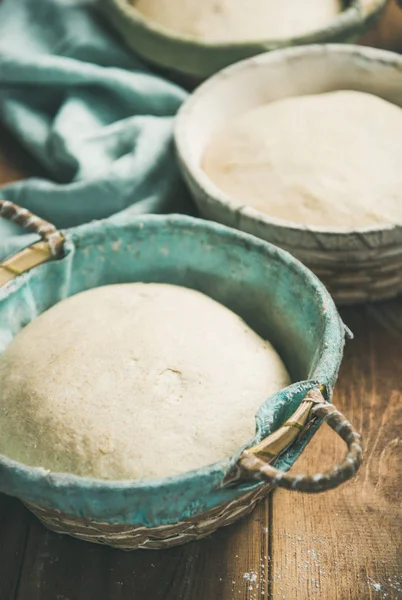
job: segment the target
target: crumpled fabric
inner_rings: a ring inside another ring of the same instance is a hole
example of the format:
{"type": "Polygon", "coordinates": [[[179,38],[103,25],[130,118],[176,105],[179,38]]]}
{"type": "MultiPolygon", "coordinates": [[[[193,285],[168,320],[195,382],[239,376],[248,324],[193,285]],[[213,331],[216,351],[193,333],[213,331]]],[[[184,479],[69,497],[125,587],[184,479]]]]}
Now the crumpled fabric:
{"type": "MultiPolygon", "coordinates": [[[[180,179],[172,145],[172,119],[186,96],[186,91],[153,73],[112,34],[97,14],[94,3],[83,0],[3,0],[0,4],[0,121],[40,163],[48,174],[48,178],[30,178],[3,186],[0,190],[0,197],[21,205],[61,228],[70,228],[92,220],[106,219],[122,211],[128,211],[132,214],[153,213],[187,212],[191,203],[180,179]]],[[[0,218],[0,259],[37,239],[13,224],[0,218]]]]}

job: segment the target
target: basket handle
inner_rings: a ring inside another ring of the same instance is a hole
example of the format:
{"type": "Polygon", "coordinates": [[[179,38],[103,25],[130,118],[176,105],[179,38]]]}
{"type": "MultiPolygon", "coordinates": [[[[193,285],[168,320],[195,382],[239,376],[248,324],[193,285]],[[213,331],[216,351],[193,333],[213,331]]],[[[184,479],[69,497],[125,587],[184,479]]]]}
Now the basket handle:
{"type": "MultiPolygon", "coordinates": [[[[227,483],[247,479],[263,480],[271,486],[311,493],[315,493],[335,488],[353,476],[361,464],[363,455],[361,437],[355,430],[349,421],[331,404],[326,401],[319,389],[315,388],[308,392],[302,404],[310,403],[309,417],[323,419],[346,443],[348,450],[342,462],[325,472],[312,475],[291,475],[274,467],[265,461],[279,455],[272,452],[272,442],[278,439],[278,431],[269,436],[259,444],[242,452],[235,466],[235,470],[230,473],[225,481],[227,483]]],[[[295,415],[291,418],[293,419],[284,424],[283,428],[290,427],[303,430],[308,419],[303,422],[294,419],[295,415]]],[[[286,449],[290,444],[288,443],[282,450],[286,449]]],[[[293,438],[297,437],[297,433],[293,438]]]]}
{"type": "Polygon", "coordinates": [[[6,200],[0,200],[0,217],[10,220],[21,226],[28,231],[36,233],[41,237],[41,241],[35,243],[29,246],[0,262],[0,287],[15,277],[45,262],[54,259],[64,257],[64,238],[61,232],[57,230],[55,226],[35,215],[26,209],[6,200]]]}
{"type": "Polygon", "coordinates": [[[61,233],[57,230],[55,226],[35,215],[26,209],[6,200],[0,200],[0,216],[8,220],[12,221],[31,232],[38,234],[41,238],[49,244],[50,251],[53,257],[59,257],[63,254],[64,244],[64,239],[61,233]]]}

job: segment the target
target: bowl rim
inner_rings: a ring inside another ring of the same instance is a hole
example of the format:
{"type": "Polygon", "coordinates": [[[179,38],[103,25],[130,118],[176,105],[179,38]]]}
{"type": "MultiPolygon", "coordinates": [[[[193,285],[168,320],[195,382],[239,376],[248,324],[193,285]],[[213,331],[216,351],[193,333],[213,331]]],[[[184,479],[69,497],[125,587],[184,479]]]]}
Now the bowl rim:
{"type": "MultiPolygon", "coordinates": [[[[316,377],[321,370],[329,373],[328,361],[332,361],[332,372],[327,379],[331,379],[338,372],[342,358],[344,341],[348,331],[342,321],[332,298],[324,285],[312,271],[286,250],[252,235],[215,222],[180,214],[164,215],[147,215],[134,216],[123,227],[135,227],[142,229],[147,225],[157,228],[168,222],[179,228],[190,227],[194,230],[202,231],[209,230],[219,235],[223,235],[246,248],[251,246],[257,252],[279,261],[289,270],[297,270],[304,278],[310,293],[322,308],[323,328],[320,350],[313,374],[308,380],[295,382],[277,392],[282,394],[284,390],[296,392],[302,386],[306,386],[306,392],[320,383],[316,377]],[[332,346],[334,350],[332,354],[327,350],[332,346]]],[[[239,448],[231,457],[227,457],[215,463],[172,476],[139,480],[122,479],[118,480],[106,480],[76,475],[71,473],[50,471],[43,468],[30,466],[0,454],[0,474],[2,469],[10,472],[25,484],[33,485],[44,480],[59,490],[77,488],[84,492],[120,491],[129,490],[148,491],[154,489],[196,480],[207,472],[221,476],[243,448],[239,448]]],[[[93,244],[100,227],[116,229],[116,225],[94,221],[69,230],[63,230],[66,252],[65,257],[74,252],[76,247],[81,249],[93,244]]],[[[0,295],[0,302],[30,280],[34,269],[23,275],[18,282],[14,281],[4,286],[4,295],[0,295]]],[[[49,262],[35,268],[35,270],[46,269],[53,263],[49,262]]]]}
{"type": "Polygon", "coordinates": [[[279,64],[285,61],[318,55],[324,56],[337,53],[374,62],[384,63],[396,66],[401,77],[402,86],[402,56],[392,51],[351,44],[312,44],[270,51],[245,59],[227,67],[213,75],[200,85],[184,102],[176,115],[174,129],[174,141],[180,165],[185,172],[185,177],[190,179],[208,200],[218,204],[224,209],[243,215],[252,221],[284,230],[300,231],[331,236],[347,236],[351,234],[374,235],[385,232],[392,233],[396,231],[402,231],[402,224],[386,223],[353,227],[326,226],[312,225],[285,220],[263,213],[252,207],[243,205],[233,199],[212,182],[199,165],[189,159],[191,155],[187,132],[187,124],[191,119],[194,108],[221,80],[235,77],[240,73],[261,65],[279,64]]]}
{"type": "Polygon", "coordinates": [[[245,40],[229,42],[221,42],[210,40],[203,40],[191,35],[181,34],[145,16],[133,5],[129,4],[128,0],[106,0],[134,25],[142,28],[150,34],[169,41],[205,49],[214,49],[218,50],[239,49],[259,46],[266,47],[273,47],[303,44],[317,37],[329,34],[339,34],[345,30],[357,27],[381,10],[386,4],[388,0],[371,0],[369,4],[363,0],[349,0],[349,5],[344,8],[324,27],[312,30],[296,36],[277,38],[260,38],[253,40],[245,40]]]}

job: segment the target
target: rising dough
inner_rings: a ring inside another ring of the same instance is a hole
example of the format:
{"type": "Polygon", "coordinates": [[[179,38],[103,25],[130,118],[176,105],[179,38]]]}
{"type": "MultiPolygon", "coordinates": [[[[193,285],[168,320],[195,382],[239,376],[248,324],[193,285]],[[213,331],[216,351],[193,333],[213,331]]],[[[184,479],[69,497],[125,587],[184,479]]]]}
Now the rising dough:
{"type": "Polygon", "coordinates": [[[402,109],[373,95],[352,91],[340,91],[325,94],[291,98],[257,107],[231,121],[211,139],[203,158],[203,168],[211,180],[224,192],[242,204],[250,206],[272,216],[308,225],[350,227],[391,223],[402,223],[402,109]]]}
{"type": "Polygon", "coordinates": [[[257,335],[234,313],[201,293],[173,285],[136,283],[106,286],[81,293],[56,305],[36,319],[18,334],[0,358],[0,452],[21,462],[51,470],[109,479],[131,478],[136,479],[172,475],[209,464],[229,456],[254,435],[256,410],[267,397],[290,383],[286,369],[272,346],[257,335]]]}
{"type": "Polygon", "coordinates": [[[342,0],[173,0],[132,0],[132,3],[142,14],[170,30],[202,40],[217,42],[227,42],[284,38],[300,35],[326,27],[342,9],[342,0]]]}

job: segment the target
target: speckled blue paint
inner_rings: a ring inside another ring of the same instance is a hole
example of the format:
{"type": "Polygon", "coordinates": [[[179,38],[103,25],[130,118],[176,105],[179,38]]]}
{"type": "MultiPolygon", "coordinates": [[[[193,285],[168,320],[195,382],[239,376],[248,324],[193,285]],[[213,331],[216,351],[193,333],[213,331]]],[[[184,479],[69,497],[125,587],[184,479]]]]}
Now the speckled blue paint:
{"type": "MultiPolygon", "coordinates": [[[[167,282],[198,289],[226,305],[243,317],[255,330],[273,342],[289,369],[295,383],[267,399],[256,414],[256,435],[247,445],[260,440],[282,424],[300,403],[307,391],[319,383],[325,385],[330,399],[342,356],[345,330],[329,294],[314,275],[286,252],[254,237],[216,224],[189,217],[172,216],[121,217],[114,222],[95,222],[65,232],[67,253],[63,259],[42,265],[16,279],[0,289],[0,353],[23,326],[58,301],[83,290],[101,285],[128,281],[167,282]]],[[[222,479],[242,449],[228,460],[182,475],[159,480],[110,482],[48,472],[40,468],[31,468],[0,456],[0,491],[29,502],[61,510],[65,513],[113,523],[137,523],[153,526],[177,521],[236,498],[257,483],[228,488],[222,487],[222,479]]],[[[312,435],[311,431],[280,458],[277,466],[286,469],[292,464],[312,435]]]]}

